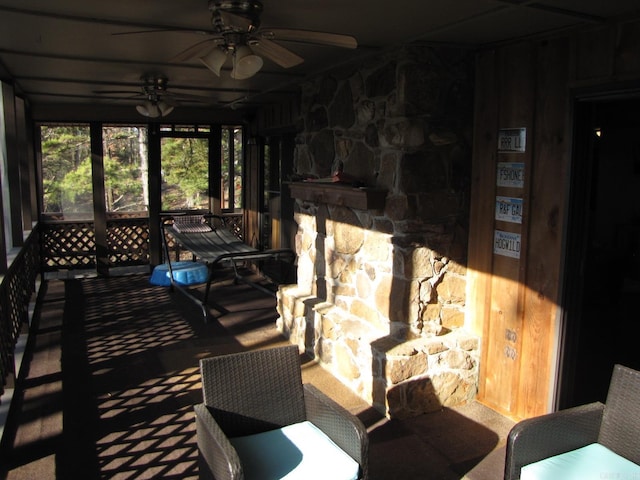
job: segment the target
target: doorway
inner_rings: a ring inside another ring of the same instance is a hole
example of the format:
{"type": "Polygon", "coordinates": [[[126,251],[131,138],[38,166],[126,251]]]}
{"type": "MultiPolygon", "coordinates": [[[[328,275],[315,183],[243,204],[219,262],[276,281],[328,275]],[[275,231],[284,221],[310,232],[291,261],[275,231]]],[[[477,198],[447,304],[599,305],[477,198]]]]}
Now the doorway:
{"type": "Polygon", "coordinates": [[[637,318],[634,304],[640,293],[640,173],[640,97],[636,97],[577,101],[575,110],[576,140],[572,164],[569,227],[567,238],[567,261],[565,280],[565,332],[558,409],[595,401],[605,401],[614,363],[619,363],[640,370],[640,354],[635,347],[634,329],[637,318]]]}

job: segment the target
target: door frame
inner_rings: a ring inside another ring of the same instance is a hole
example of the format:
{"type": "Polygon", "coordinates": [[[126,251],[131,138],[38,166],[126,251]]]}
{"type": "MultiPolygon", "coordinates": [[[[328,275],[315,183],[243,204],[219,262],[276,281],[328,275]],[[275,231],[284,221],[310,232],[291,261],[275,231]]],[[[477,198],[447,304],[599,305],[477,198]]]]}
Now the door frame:
{"type": "Polygon", "coordinates": [[[579,322],[573,321],[582,315],[582,299],[585,289],[585,272],[588,237],[581,233],[588,230],[592,218],[587,209],[577,207],[587,204],[593,191],[592,184],[594,174],[593,157],[595,146],[594,130],[597,126],[595,116],[595,104],[602,102],[622,101],[631,98],[640,98],[640,89],[634,81],[621,84],[606,85],[572,91],[570,115],[571,120],[572,142],[568,174],[567,199],[563,252],[564,263],[560,273],[561,301],[557,356],[557,363],[553,403],[554,411],[575,406],[574,392],[576,385],[578,345],[581,330],[579,322]],[[589,161],[581,162],[585,157],[589,161]]]}

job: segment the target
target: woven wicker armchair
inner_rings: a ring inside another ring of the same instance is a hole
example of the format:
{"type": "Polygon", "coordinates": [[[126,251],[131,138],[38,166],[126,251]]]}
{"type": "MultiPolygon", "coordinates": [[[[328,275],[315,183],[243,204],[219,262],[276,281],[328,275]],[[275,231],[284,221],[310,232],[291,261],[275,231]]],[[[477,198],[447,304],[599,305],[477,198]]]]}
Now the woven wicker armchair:
{"type": "Polygon", "coordinates": [[[200,361],[204,402],[195,406],[197,438],[199,457],[200,478],[220,480],[245,479],[252,476],[247,471],[248,460],[245,453],[243,463],[237,449],[232,442],[239,437],[274,431],[286,426],[309,421],[352,458],[345,456],[352,464],[355,459],[358,478],[367,479],[368,436],[364,426],[360,420],[311,385],[302,383],[300,358],[297,345],[287,346],[207,358],[200,361]]]}
{"type": "Polygon", "coordinates": [[[547,458],[597,443],[636,464],[640,464],[640,449],[637,442],[640,437],[640,372],[620,365],[615,365],[607,397],[606,404],[596,402],[521,421],[514,426],[509,434],[506,449],[505,480],[516,480],[520,478],[522,467],[547,458]]]}

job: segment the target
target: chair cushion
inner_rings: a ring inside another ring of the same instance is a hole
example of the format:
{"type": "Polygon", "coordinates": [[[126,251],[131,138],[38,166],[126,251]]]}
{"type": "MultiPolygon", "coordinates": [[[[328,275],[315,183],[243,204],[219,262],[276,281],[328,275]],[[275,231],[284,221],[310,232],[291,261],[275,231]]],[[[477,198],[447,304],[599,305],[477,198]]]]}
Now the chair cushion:
{"type": "MultiPolygon", "coordinates": [[[[186,286],[205,283],[208,277],[208,269],[206,265],[198,262],[188,261],[171,262],[171,268],[173,273],[173,277],[176,283],[186,286]]],[[[169,268],[169,264],[160,264],[155,267],[150,278],[150,283],[154,285],[163,286],[170,286],[169,268]]]]}
{"type": "Polygon", "coordinates": [[[617,454],[605,447],[597,443],[593,443],[584,447],[558,455],[524,466],[521,470],[521,480],[587,480],[592,479],[596,480],[609,479],[640,479],[640,466],[617,454]]]}
{"type": "Polygon", "coordinates": [[[245,480],[311,480],[316,479],[328,480],[354,480],[358,478],[359,464],[342,450],[327,436],[311,422],[306,421],[263,433],[230,439],[238,454],[245,474],[245,480]]]}

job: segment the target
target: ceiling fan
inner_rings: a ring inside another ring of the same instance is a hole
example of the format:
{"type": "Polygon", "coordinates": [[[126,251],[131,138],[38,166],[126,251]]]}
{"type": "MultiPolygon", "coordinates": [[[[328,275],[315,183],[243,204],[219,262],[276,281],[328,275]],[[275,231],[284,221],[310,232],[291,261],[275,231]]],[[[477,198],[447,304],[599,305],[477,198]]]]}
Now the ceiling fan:
{"type": "Polygon", "coordinates": [[[141,100],[136,106],[136,110],[143,116],[151,118],[160,118],[169,115],[179,103],[181,101],[208,103],[212,103],[211,99],[201,96],[182,93],[178,93],[170,92],[167,88],[168,80],[165,76],[158,74],[150,74],[141,77],[143,84],[140,90],[136,91],[130,90],[103,90],[93,91],[97,94],[118,95],[128,95],[128,98],[141,100]]]}
{"type": "MultiPolygon", "coordinates": [[[[210,38],[195,44],[173,57],[172,61],[181,62],[197,59],[219,76],[222,67],[230,56],[233,63],[231,77],[239,80],[249,78],[257,73],[263,67],[263,56],[284,68],[290,68],[301,63],[305,60],[292,51],[275,42],[280,41],[288,41],[353,49],[357,48],[357,41],[353,36],[324,32],[284,28],[261,28],[260,17],[263,10],[263,3],[257,0],[209,0],[208,8],[211,13],[212,30],[178,29],[174,30],[210,35],[210,38]]],[[[123,32],[127,33],[145,33],[143,32],[123,32]]]]}

